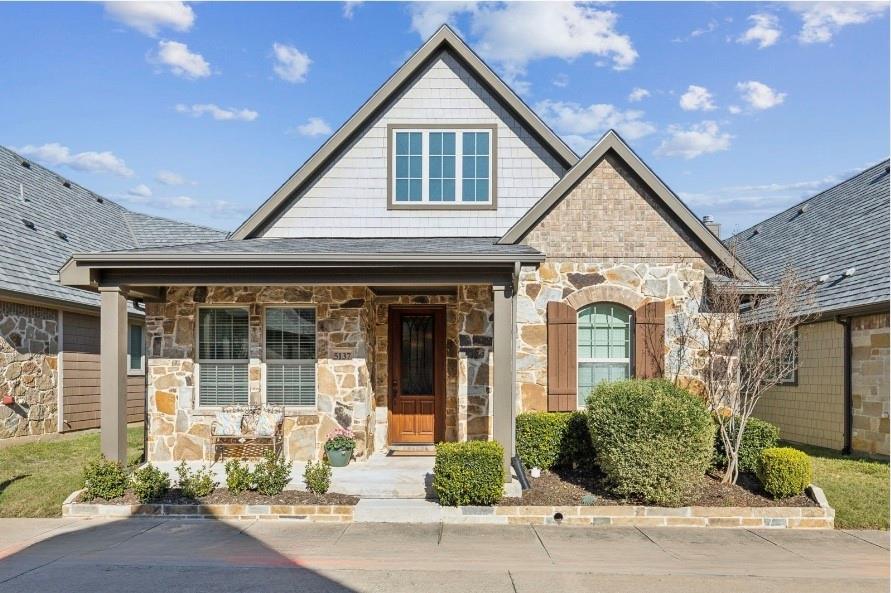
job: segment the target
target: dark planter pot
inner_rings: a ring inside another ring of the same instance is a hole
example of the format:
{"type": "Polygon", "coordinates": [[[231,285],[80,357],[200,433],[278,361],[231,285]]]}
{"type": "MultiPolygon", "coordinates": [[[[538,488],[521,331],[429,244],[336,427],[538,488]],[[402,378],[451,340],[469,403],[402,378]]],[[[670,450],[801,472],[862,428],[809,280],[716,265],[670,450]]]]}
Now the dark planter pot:
{"type": "Polygon", "coordinates": [[[352,455],[352,449],[346,449],[344,450],[326,450],[326,454],[329,464],[333,467],[343,467],[348,465],[352,455]]]}

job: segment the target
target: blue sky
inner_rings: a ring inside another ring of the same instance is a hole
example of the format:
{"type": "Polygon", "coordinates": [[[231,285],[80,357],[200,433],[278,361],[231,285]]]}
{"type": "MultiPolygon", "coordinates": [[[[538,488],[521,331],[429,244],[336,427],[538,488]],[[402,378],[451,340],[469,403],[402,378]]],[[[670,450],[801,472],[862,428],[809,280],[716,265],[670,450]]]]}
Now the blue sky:
{"type": "Polygon", "coordinates": [[[713,214],[728,232],[747,227],[889,155],[889,26],[888,3],[627,3],[573,4],[429,3],[169,3],[0,3],[0,49],[8,60],[0,72],[0,142],[133,209],[231,230],[276,189],[442,22],[448,22],[580,153],[608,128],[613,126],[698,215],[713,214]]]}

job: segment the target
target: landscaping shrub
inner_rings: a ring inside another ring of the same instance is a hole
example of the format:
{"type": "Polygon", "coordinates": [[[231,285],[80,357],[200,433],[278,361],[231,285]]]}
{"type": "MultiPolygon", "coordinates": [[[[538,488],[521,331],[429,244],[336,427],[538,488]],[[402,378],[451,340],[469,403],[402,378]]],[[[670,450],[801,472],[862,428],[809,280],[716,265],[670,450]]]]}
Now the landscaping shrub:
{"type": "Polygon", "coordinates": [[[210,495],[219,484],[214,482],[212,473],[209,468],[205,465],[200,469],[194,472],[191,471],[184,459],[176,468],[179,479],[178,484],[183,496],[190,498],[198,498],[210,495]]]}
{"type": "MultiPolygon", "coordinates": [[[[779,440],[779,429],[776,425],[750,416],[743,433],[739,451],[738,468],[740,472],[754,473],[757,469],[761,453],[764,449],[775,447],[779,440]]],[[[719,467],[726,467],[727,459],[719,432],[716,432],[715,445],[715,465],[719,467]]]]}
{"type": "Polygon", "coordinates": [[[100,498],[108,500],[123,496],[127,486],[128,480],[126,472],[121,464],[101,456],[101,457],[90,462],[85,467],[83,473],[86,498],[91,500],[96,498],[100,498]]]}
{"type": "Polygon", "coordinates": [[[271,451],[267,451],[263,460],[256,465],[253,474],[253,480],[259,493],[270,496],[280,494],[291,479],[292,462],[286,461],[282,455],[278,455],[271,451]]]}
{"type": "Polygon", "coordinates": [[[231,494],[236,495],[248,490],[251,490],[254,484],[254,478],[252,473],[247,464],[237,459],[230,459],[225,464],[226,482],[227,488],[231,494]]]}
{"type": "Polygon", "coordinates": [[[537,467],[543,469],[548,469],[558,466],[569,466],[587,464],[593,460],[593,451],[591,447],[586,417],[583,412],[562,413],[558,412],[526,412],[518,415],[516,419],[516,434],[517,454],[527,468],[537,467]]]}
{"type": "Polygon", "coordinates": [[[503,448],[499,443],[492,441],[471,441],[456,443],[441,443],[436,445],[436,454],[433,481],[433,489],[441,504],[448,506],[471,505],[492,505],[502,497],[504,483],[503,448]]]}
{"type": "Polygon", "coordinates": [[[170,479],[168,474],[150,464],[148,464],[133,473],[131,477],[131,485],[134,492],[140,502],[147,503],[162,497],[170,489],[170,479]]]}
{"type": "Polygon", "coordinates": [[[324,459],[317,462],[308,461],[305,467],[303,477],[308,491],[317,494],[324,494],[329,490],[332,472],[331,466],[324,459]]]}
{"type": "Polygon", "coordinates": [[[648,503],[662,505],[677,505],[683,502],[693,486],[702,479],[713,457],[715,426],[703,401],[687,391],[661,379],[657,380],[632,380],[599,384],[588,399],[588,416],[591,439],[598,463],[614,492],[621,496],[638,498],[648,503]]]}
{"type": "Polygon", "coordinates": [[[785,498],[803,493],[805,489],[812,481],[812,465],[810,457],[805,453],[796,449],[785,447],[763,449],[761,454],[757,470],[757,476],[765,490],[775,498],[785,498]]]}

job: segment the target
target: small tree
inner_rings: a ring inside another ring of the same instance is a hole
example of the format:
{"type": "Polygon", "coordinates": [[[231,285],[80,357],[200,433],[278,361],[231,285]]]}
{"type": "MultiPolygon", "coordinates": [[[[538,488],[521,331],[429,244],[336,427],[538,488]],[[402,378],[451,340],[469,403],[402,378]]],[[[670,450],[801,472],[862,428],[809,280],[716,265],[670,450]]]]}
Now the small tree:
{"type": "Polygon", "coordinates": [[[692,316],[675,316],[670,332],[674,341],[675,359],[669,362],[676,367],[668,375],[678,384],[690,374],[698,377],[702,394],[715,415],[719,435],[728,458],[722,483],[736,483],[739,472],[739,452],[745,428],[757,404],[763,395],[797,370],[798,360],[794,354],[797,327],[811,319],[813,283],[804,281],[789,267],[777,282],[760,289],[730,274],[710,282],[702,312],[692,316]]]}

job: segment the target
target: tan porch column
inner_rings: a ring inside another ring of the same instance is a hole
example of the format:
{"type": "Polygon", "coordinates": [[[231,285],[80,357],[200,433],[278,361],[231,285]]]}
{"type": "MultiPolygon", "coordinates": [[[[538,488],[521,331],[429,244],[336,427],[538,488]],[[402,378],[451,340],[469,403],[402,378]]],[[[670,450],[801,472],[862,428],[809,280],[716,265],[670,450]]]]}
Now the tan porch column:
{"type": "Polygon", "coordinates": [[[494,365],[492,405],[493,423],[493,437],[504,447],[504,464],[506,472],[506,482],[511,482],[510,462],[514,452],[514,415],[513,372],[514,352],[513,287],[509,285],[493,285],[494,308],[493,335],[494,365]]]}
{"type": "Polygon", "coordinates": [[[127,382],[127,293],[120,286],[99,287],[101,299],[100,385],[101,453],[110,459],[126,464],[127,459],[126,404],[127,382]]]}

